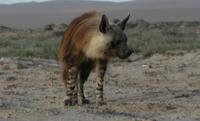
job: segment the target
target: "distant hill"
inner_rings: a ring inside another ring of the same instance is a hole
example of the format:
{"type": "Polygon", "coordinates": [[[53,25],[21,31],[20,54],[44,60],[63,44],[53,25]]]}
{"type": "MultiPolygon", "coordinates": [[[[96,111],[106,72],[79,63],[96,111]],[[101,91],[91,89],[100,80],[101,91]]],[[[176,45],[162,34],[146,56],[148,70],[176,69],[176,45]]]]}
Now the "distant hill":
{"type": "Polygon", "coordinates": [[[7,5],[0,5],[0,24],[18,28],[39,28],[47,24],[52,23],[58,24],[61,23],[68,23],[74,18],[82,13],[90,10],[94,10],[101,11],[107,14],[113,18],[120,18],[126,16],[126,14],[131,13],[133,18],[131,19],[144,19],[148,21],[178,21],[182,20],[187,21],[196,20],[200,20],[200,13],[197,11],[200,11],[200,0],[139,0],[119,3],[109,2],[83,1],[85,0],[73,1],[64,0],[66,1],[59,0],[55,0],[57,1],[53,1],[38,3],[36,2],[7,5]]]}

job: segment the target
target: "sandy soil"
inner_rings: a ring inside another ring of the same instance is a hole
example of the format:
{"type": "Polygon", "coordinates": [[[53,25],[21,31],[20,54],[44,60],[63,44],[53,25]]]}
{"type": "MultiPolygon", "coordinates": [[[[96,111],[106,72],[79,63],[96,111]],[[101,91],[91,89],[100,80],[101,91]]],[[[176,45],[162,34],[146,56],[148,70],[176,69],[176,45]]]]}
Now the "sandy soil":
{"type": "Polygon", "coordinates": [[[91,100],[91,104],[83,106],[64,107],[63,105],[64,87],[60,78],[59,71],[59,67],[56,61],[52,60],[34,59],[0,58],[0,121],[200,121],[200,52],[192,52],[183,54],[155,55],[147,59],[142,59],[138,56],[132,56],[129,60],[123,61],[113,61],[109,66],[105,80],[105,97],[108,104],[97,109],[95,106],[95,87],[94,74],[92,74],[90,78],[86,83],[86,95],[91,100]]]}

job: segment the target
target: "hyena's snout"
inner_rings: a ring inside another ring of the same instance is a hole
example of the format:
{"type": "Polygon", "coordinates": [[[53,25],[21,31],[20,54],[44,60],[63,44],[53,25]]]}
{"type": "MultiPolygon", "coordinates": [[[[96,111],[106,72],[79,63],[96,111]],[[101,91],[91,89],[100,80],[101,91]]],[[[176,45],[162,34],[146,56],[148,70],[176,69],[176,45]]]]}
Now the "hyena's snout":
{"type": "Polygon", "coordinates": [[[133,51],[132,50],[128,48],[127,44],[121,44],[117,54],[119,58],[124,59],[128,58],[132,53],[133,51]]]}
{"type": "Polygon", "coordinates": [[[125,59],[129,57],[132,53],[133,52],[129,49],[128,49],[126,50],[125,50],[124,54],[120,57],[123,59],[125,59]]]}

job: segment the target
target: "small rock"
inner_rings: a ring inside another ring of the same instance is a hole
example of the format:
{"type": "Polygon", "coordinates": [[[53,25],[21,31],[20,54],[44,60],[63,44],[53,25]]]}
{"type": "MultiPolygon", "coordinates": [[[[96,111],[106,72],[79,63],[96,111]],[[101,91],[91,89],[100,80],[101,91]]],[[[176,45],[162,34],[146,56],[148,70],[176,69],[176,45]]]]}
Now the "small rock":
{"type": "Polygon", "coordinates": [[[138,118],[134,118],[133,121],[151,121],[147,119],[138,118]]]}
{"type": "Polygon", "coordinates": [[[148,67],[148,65],[144,64],[141,66],[144,68],[148,67]]]}

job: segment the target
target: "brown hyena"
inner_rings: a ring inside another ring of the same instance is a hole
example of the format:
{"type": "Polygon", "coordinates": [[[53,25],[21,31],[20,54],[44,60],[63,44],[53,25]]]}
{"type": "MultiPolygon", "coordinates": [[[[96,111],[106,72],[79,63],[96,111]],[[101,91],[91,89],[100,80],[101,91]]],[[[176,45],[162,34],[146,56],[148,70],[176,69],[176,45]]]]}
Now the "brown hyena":
{"type": "Polygon", "coordinates": [[[71,22],[64,34],[60,45],[59,52],[59,57],[62,64],[62,75],[63,79],[66,89],[66,97],[64,101],[65,105],[85,104],[90,102],[85,98],[83,87],[84,89],[84,84],[88,77],[92,69],[95,69],[96,73],[96,105],[99,106],[104,104],[103,95],[103,80],[109,58],[117,56],[122,59],[124,59],[130,56],[132,52],[127,45],[127,37],[123,31],[129,18],[129,15],[123,20],[117,24],[110,24],[106,15],[101,15],[100,13],[93,11],[94,12],[89,12],[82,15],[71,22]]]}

